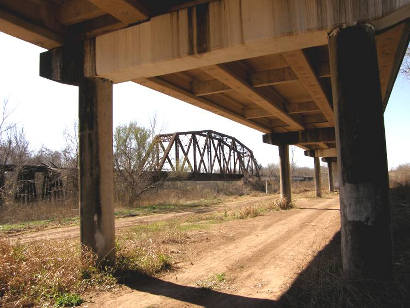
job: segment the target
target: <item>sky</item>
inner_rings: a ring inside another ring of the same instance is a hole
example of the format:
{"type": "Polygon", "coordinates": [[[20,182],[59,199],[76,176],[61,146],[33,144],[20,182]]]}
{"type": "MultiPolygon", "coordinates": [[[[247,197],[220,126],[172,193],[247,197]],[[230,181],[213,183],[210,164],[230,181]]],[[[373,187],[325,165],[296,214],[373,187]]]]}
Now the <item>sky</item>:
{"type": "MultiPolygon", "coordinates": [[[[0,100],[8,99],[8,110],[10,114],[10,120],[23,128],[31,146],[31,150],[35,151],[44,146],[53,150],[61,150],[65,145],[64,130],[73,131],[78,115],[78,88],[54,82],[39,76],[39,54],[46,50],[0,32],[0,100]]],[[[113,108],[114,126],[135,121],[141,126],[149,127],[151,120],[156,117],[160,133],[170,133],[180,131],[210,129],[236,137],[252,150],[258,162],[264,166],[279,162],[277,146],[267,145],[262,142],[262,133],[189,104],[133,83],[128,82],[114,85],[114,95],[113,108]]],[[[385,115],[385,123],[389,170],[401,164],[410,163],[410,78],[399,75],[394,86],[385,115]]],[[[313,167],[313,159],[304,156],[303,151],[296,147],[291,147],[291,157],[297,165],[313,167]]]]}

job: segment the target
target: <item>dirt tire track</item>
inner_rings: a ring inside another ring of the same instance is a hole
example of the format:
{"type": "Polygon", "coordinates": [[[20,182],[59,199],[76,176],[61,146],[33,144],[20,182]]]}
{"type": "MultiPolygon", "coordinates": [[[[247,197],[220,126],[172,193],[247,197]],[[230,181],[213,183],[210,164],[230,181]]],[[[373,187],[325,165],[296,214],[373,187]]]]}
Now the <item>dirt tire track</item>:
{"type": "MultiPolygon", "coordinates": [[[[209,213],[219,211],[226,209],[236,208],[246,206],[258,202],[269,200],[274,200],[279,197],[276,195],[267,195],[269,196],[246,197],[246,200],[237,200],[215,205],[200,208],[190,211],[166,213],[167,214],[154,214],[150,215],[120,218],[116,219],[115,224],[116,234],[121,233],[123,230],[136,225],[157,222],[192,215],[198,212],[202,213],[209,212],[209,213]]],[[[44,240],[71,239],[80,238],[80,229],[79,224],[75,226],[51,228],[40,231],[28,231],[20,233],[6,235],[6,237],[13,242],[28,243],[28,242],[44,240]]]]}
{"type": "Polygon", "coordinates": [[[208,234],[210,241],[193,244],[192,251],[196,253],[196,259],[193,263],[187,262],[181,265],[177,271],[166,275],[159,280],[144,282],[133,288],[124,288],[119,294],[111,294],[99,295],[95,303],[88,303],[88,307],[193,307],[201,306],[206,307],[238,307],[271,306],[287,288],[300,271],[308,264],[317,252],[323,248],[340,228],[340,224],[337,198],[304,200],[297,203],[298,207],[303,208],[276,212],[250,219],[233,221],[222,224],[208,234]],[[197,282],[217,273],[225,273],[227,280],[227,285],[218,292],[205,293],[197,286],[197,282]]]}

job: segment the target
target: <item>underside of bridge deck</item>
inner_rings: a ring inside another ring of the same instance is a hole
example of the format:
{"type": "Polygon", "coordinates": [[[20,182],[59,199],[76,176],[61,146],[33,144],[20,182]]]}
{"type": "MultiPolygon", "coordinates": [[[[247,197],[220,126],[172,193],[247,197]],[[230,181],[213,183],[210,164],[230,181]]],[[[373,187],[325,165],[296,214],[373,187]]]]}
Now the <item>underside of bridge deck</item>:
{"type": "Polygon", "coordinates": [[[264,141],[280,147],[282,173],[281,190],[290,198],[287,145],[294,144],[306,150],[306,154],[315,158],[317,166],[319,157],[337,157],[341,198],[343,249],[343,257],[346,275],[352,278],[362,276],[387,277],[391,268],[388,211],[383,114],[409,40],[410,0],[363,1],[209,0],[182,1],[112,0],[0,0],[0,30],[51,50],[41,55],[40,75],[52,80],[80,86],[80,158],[81,189],[85,194],[79,203],[82,210],[82,229],[90,239],[82,241],[103,256],[113,249],[113,232],[112,213],[112,180],[103,179],[111,169],[110,155],[101,150],[112,142],[112,136],[102,124],[111,121],[112,96],[103,94],[111,91],[111,83],[133,81],[253,128],[265,133],[264,141]],[[375,261],[369,254],[377,254],[374,244],[381,238],[379,249],[387,252],[375,261]],[[102,251],[97,246],[103,242],[107,245],[102,251]],[[97,217],[93,223],[85,217],[97,217]],[[379,191],[376,200],[371,194],[379,191]],[[370,169],[373,177],[365,176],[370,169]],[[370,156],[375,158],[360,164],[370,156]]]}

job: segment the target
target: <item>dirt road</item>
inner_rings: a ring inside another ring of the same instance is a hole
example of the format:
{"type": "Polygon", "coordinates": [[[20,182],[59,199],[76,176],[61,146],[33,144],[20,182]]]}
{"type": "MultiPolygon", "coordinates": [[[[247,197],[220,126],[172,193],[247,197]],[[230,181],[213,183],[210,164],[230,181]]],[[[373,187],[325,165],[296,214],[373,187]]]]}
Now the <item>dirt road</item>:
{"type": "MultiPolygon", "coordinates": [[[[238,200],[214,205],[195,208],[191,211],[167,213],[165,214],[155,214],[144,216],[142,216],[119,218],[115,220],[116,233],[120,233],[125,229],[140,224],[150,223],[160,221],[191,215],[197,212],[199,213],[220,211],[227,208],[230,209],[254,204],[255,202],[259,202],[267,200],[272,200],[277,199],[278,195],[269,195],[267,196],[246,196],[242,197],[238,200]]],[[[27,231],[20,233],[7,235],[7,238],[13,241],[24,243],[41,240],[73,239],[79,238],[80,234],[79,225],[74,226],[47,229],[35,232],[27,231]]]]}
{"type": "Polygon", "coordinates": [[[262,307],[270,307],[291,284],[300,271],[304,269],[311,260],[330,240],[340,227],[338,199],[334,197],[330,199],[314,199],[300,200],[295,204],[298,208],[287,211],[272,212],[266,215],[244,220],[236,220],[218,225],[209,231],[204,231],[201,241],[190,244],[188,248],[192,253],[191,259],[179,265],[178,269],[159,278],[146,278],[136,279],[137,283],[129,285],[118,291],[95,296],[83,307],[262,307]],[[201,288],[208,285],[213,280],[213,290],[201,288]]]}

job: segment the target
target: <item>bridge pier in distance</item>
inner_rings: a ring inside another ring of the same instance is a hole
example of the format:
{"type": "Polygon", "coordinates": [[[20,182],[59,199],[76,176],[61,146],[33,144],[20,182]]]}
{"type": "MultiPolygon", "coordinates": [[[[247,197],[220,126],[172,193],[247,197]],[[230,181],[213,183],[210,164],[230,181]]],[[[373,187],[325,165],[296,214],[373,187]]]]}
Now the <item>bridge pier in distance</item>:
{"type": "Polygon", "coordinates": [[[335,113],[337,154],[338,158],[340,193],[342,257],[344,274],[347,279],[374,279],[379,280],[390,279],[392,272],[392,248],[390,220],[390,211],[388,195],[388,173],[382,99],[381,95],[374,27],[368,24],[358,24],[354,26],[334,29],[329,35],[330,66],[332,78],[333,103],[335,113]]]}
{"type": "Polygon", "coordinates": [[[285,198],[290,204],[291,201],[291,189],[290,172],[289,151],[289,145],[285,144],[280,144],[278,147],[279,152],[280,164],[280,190],[281,198],[285,198]]]}
{"type": "Polygon", "coordinates": [[[336,163],[337,161],[336,157],[326,157],[322,158],[322,161],[327,163],[328,169],[328,175],[329,191],[332,192],[336,191],[336,185],[337,181],[336,177],[337,171],[336,163]]]}
{"type": "Polygon", "coordinates": [[[320,161],[319,157],[314,157],[314,173],[315,187],[315,191],[316,197],[320,197],[322,196],[321,189],[321,178],[320,165],[320,161]]]}
{"type": "Polygon", "coordinates": [[[334,188],[334,191],[338,191],[339,189],[339,171],[338,167],[337,158],[335,160],[330,163],[332,170],[332,176],[334,188]]]}
{"type": "Polygon", "coordinates": [[[333,192],[335,191],[333,179],[333,167],[331,162],[329,162],[327,163],[328,169],[328,180],[329,192],[333,192]]]}
{"type": "Polygon", "coordinates": [[[40,76],[62,83],[79,86],[79,195],[81,244],[94,252],[101,261],[115,258],[115,237],[113,195],[113,109],[113,83],[109,80],[97,77],[95,69],[95,39],[71,42],[63,46],[45,52],[40,55],[40,76]]]}

